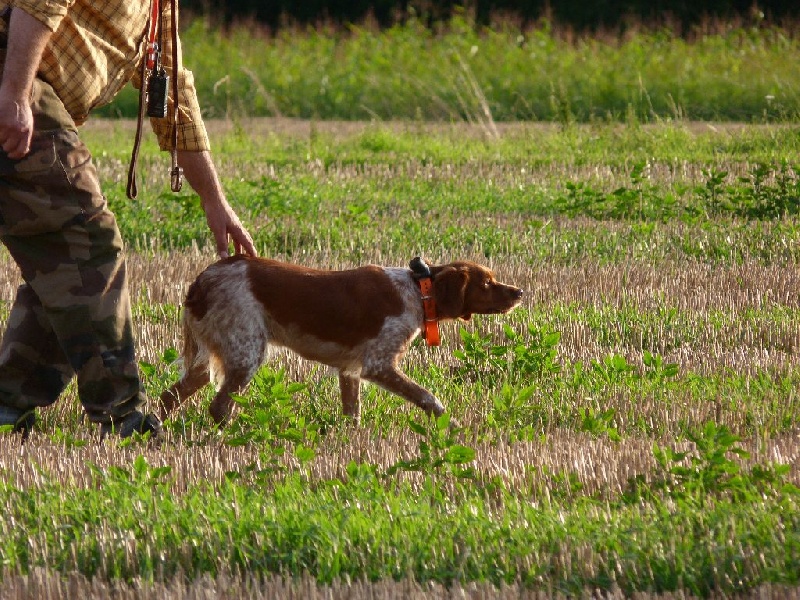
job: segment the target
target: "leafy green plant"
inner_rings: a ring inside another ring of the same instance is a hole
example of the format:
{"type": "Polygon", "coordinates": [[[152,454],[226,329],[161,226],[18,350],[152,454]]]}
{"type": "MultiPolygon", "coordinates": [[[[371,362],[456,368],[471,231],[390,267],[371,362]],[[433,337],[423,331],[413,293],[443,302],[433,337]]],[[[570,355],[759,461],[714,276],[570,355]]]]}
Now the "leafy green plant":
{"type": "Polygon", "coordinates": [[[590,434],[595,437],[607,436],[611,441],[618,442],[622,438],[613,423],[616,413],[615,409],[610,408],[600,412],[588,407],[583,410],[580,421],[580,430],[590,434]]]}
{"type": "Polygon", "coordinates": [[[462,349],[454,350],[453,354],[461,363],[457,372],[461,375],[474,377],[478,374],[493,381],[501,375],[516,381],[528,379],[532,377],[541,378],[557,374],[561,368],[556,359],[560,333],[541,329],[531,322],[527,326],[527,339],[507,324],[502,325],[507,343],[494,344],[490,335],[483,336],[476,332],[470,332],[461,326],[459,333],[462,340],[462,349]]]}
{"type": "Polygon", "coordinates": [[[710,421],[698,429],[685,431],[685,440],[692,444],[688,450],[678,451],[672,448],[654,445],[653,453],[661,474],[647,486],[640,477],[629,481],[628,498],[656,497],[661,493],[675,500],[700,506],[727,496],[738,502],[752,502],[765,495],[785,495],[798,496],[800,490],[788,480],[790,465],[755,466],[748,471],[742,468],[741,461],[750,457],[749,453],[736,444],[742,440],[725,426],[710,421]]]}
{"type": "Polygon", "coordinates": [[[636,376],[636,371],[634,366],[630,364],[624,356],[617,354],[613,354],[605,357],[600,361],[592,360],[592,371],[599,376],[607,384],[621,383],[631,378],[636,376]]]}
{"type": "Polygon", "coordinates": [[[749,458],[749,453],[735,445],[741,439],[724,426],[718,426],[713,422],[707,422],[703,428],[695,431],[686,431],[685,436],[694,446],[693,450],[678,452],[668,448],[654,446],[654,456],[659,465],[667,474],[666,487],[671,496],[677,498],[705,498],[707,494],[716,495],[726,492],[741,493],[746,490],[746,482],[742,475],[740,464],[728,455],[734,455],[740,459],[749,458]]]}
{"type": "Polygon", "coordinates": [[[679,371],[679,365],[676,363],[665,363],[663,357],[654,354],[646,349],[643,354],[643,362],[644,368],[643,377],[657,384],[663,383],[666,379],[671,379],[677,376],[679,371]]]}
{"type": "Polygon", "coordinates": [[[505,384],[499,393],[493,398],[491,407],[486,419],[486,424],[495,437],[506,440],[510,443],[518,441],[530,441],[541,436],[547,420],[544,414],[545,407],[531,402],[536,390],[536,386],[529,386],[521,389],[505,384]]]}
{"type": "Polygon", "coordinates": [[[307,384],[298,382],[287,382],[284,370],[272,370],[266,366],[261,368],[253,379],[245,396],[239,396],[234,398],[240,409],[239,414],[226,428],[226,444],[233,446],[239,446],[247,444],[274,445],[282,441],[298,443],[313,443],[317,437],[317,432],[314,424],[307,423],[304,417],[300,415],[297,406],[299,402],[295,395],[307,392],[307,384]]]}
{"type": "Polygon", "coordinates": [[[506,347],[493,344],[490,335],[481,335],[478,331],[470,332],[463,327],[459,327],[459,334],[462,343],[460,348],[453,351],[453,356],[457,358],[460,362],[457,373],[462,376],[468,375],[474,378],[478,374],[485,374],[495,372],[504,372],[507,364],[506,355],[508,351],[506,347]]]}
{"type": "Polygon", "coordinates": [[[784,159],[778,164],[762,162],[756,163],[749,172],[737,178],[737,185],[723,185],[729,174],[725,170],[706,169],[702,171],[706,179],[704,185],[696,189],[709,215],[714,216],[726,214],[756,220],[780,219],[800,213],[800,179],[797,168],[784,159]]]}
{"type": "Polygon", "coordinates": [[[142,498],[149,499],[151,491],[154,487],[165,489],[171,482],[172,467],[168,465],[160,466],[151,466],[143,455],[137,455],[130,466],[111,466],[104,469],[95,464],[90,463],[89,468],[96,480],[105,484],[121,483],[136,490],[142,498]]]}
{"type": "Polygon", "coordinates": [[[64,447],[75,448],[86,446],[88,442],[84,439],[78,437],[70,431],[57,426],[49,435],[50,440],[55,444],[63,445],[64,447]]]}
{"type": "Polygon", "coordinates": [[[706,182],[696,188],[696,192],[702,200],[709,215],[716,215],[728,212],[730,209],[730,204],[725,200],[724,189],[724,182],[728,176],[728,172],[724,170],[712,168],[706,168],[701,171],[706,182]]]}
{"type": "Polygon", "coordinates": [[[240,408],[239,415],[225,428],[225,443],[231,446],[255,445],[259,450],[259,461],[242,466],[239,470],[225,474],[231,479],[247,476],[263,479],[273,473],[283,469],[280,459],[288,448],[292,449],[299,462],[304,465],[315,457],[314,447],[319,437],[320,424],[308,421],[298,411],[298,395],[307,393],[306,383],[287,382],[284,370],[272,370],[265,366],[261,368],[252,381],[245,396],[233,396],[240,408]]]}
{"type": "Polygon", "coordinates": [[[744,186],[735,188],[732,192],[732,200],[737,206],[737,214],[753,219],[778,219],[800,213],[800,179],[797,174],[797,170],[785,161],[777,166],[771,164],[759,163],[754,166],[749,174],[744,175],[738,179],[744,186]]]}
{"type": "Polygon", "coordinates": [[[568,216],[585,215],[597,219],[631,220],[635,221],[656,220],[665,220],[683,214],[684,210],[678,203],[674,194],[663,189],[654,183],[648,183],[647,171],[649,164],[646,160],[639,160],[632,166],[629,174],[630,186],[622,185],[609,192],[594,189],[587,182],[569,182],[565,183],[566,197],[557,203],[568,216]]]}
{"type": "Polygon", "coordinates": [[[566,197],[563,204],[563,211],[567,216],[574,217],[580,215],[588,215],[598,218],[602,211],[600,207],[605,200],[605,194],[598,190],[593,189],[587,182],[565,182],[566,193],[566,197]]]}
{"type": "Polygon", "coordinates": [[[162,352],[157,363],[153,363],[143,360],[139,360],[139,370],[143,383],[150,394],[156,397],[173,382],[177,379],[177,375],[179,355],[178,351],[174,347],[169,347],[162,352]]]}
{"type": "Polygon", "coordinates": [[[561,366],[557,361],[557,349],[561,336],[560,332],[548,330],[536,327],[534,323],[528,323],[527,328],[527,340],[520,334],[514,331],[511,326],[504,324],[503,329],[508,342],[506,345],[511,356],[509,366],[510,372],[520,378],[541,378],[557,374],[561,371],[561,366]]]}
{"type": "Polygon", "coordinates": [[[431,494],[438,496],[442,491],[436,487],[436,477],[440,475],[451,475],[459,479],[473,479],[475,475],[474,469],[466,466],[475,460],[475,450],[457,442],[464,429],[452,425],[450,413],[444,413],[438,417],[429,419],[428,425],[409,419],[408,428],[421,438],[418,444],[418,454],[412,458],[397,461],[387,469],[386,475],[391,476],[400,471],[419,472],[426,476],[426,487],[431,494]]]}

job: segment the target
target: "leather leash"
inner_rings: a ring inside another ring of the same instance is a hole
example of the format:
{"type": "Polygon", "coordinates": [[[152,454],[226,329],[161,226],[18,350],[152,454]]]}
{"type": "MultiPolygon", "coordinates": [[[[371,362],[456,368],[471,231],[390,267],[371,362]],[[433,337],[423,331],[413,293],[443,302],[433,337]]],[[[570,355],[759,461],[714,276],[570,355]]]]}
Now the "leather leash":
{"type": "Polygon", "coordinates": [[[145,113],[145,98],[148,69],[146,60],[142,60],[140,70],[141,77],[140,81],[139,100],[139,108],[137,118],[137,122],[133,148],[129,165],[126,194],[129,199],[135,199],[138,194],[138,190],[136,178],[137,165],[141,141],[143,124],[145,113]]]}
{"type": "MultiPolygon", "coordinates": [[[[127,187],[126,191],[128,198],[134,199],[138,196],[137,175],[138,158],[141,143],[143,124],[146,112],[146,97],[149,77],[157,63],[157,55],[160,51],[160,47],[155,38],[163,32],[162,14],[159,0],[151,0],[151,14],[147,29],[147,43],[145,57],[141,64],[140,71],[139,109],[137,117],[137,125],[128,173],[127,187]]],[[[177,37],[178,29],[177,0],[171,0],[172,67],[173,107],[173,116],[171,148],[171,188],[174,193],[182,189],[182,171],[177,162],[178,117],[179,111],[178,82],[179,62],[177,37]]]]}
{"type": "Polygon", "coordinates": [[[178,21],[177,0],[171,0],[172,49],[173,81],[173,118],[172,137],[171,160],[171,190],[178,193],[182,187],[182,169],[178,166],[177,157],[178,126],[179,104],[178,76],[180,69],[178,47],[178,21]]]}

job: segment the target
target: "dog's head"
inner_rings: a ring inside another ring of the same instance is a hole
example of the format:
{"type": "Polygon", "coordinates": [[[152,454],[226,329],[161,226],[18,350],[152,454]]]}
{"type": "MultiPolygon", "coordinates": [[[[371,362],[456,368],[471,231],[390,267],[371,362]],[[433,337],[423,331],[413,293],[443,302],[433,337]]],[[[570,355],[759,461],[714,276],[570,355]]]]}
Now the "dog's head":
{"type": "Polygon", "coordinates": [[[458,319],[469,320],[473,314],[500,314],[508,312],[520,303],[524,292],[519,288],[496,281],[491,270],[475,263],[464,261],[431,267],[434,295],[437,308],[437,314],[440,319],[458,319]]]}

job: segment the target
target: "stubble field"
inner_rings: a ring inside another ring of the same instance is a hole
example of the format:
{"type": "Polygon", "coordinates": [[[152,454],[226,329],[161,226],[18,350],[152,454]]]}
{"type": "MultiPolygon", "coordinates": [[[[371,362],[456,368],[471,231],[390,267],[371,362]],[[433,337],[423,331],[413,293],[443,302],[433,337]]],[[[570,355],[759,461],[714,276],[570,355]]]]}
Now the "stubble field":
{"type": "MultiPolygon", "coordinates": [[[[260,254],[330,269],[372,263],[402,265],[419,253],[432,262],[475,259],[527,292],[521,308],[508,315],[445,325],[440,349],[415,344],[403,364],[407,372],[438,395],[462,427],[429,421],[398,398],[364,385],[361,427],[342,420],[336,380],[318,366],[278,352],[244,395],[235,421],[216,432],[205,410],[211,390],[168,421],[165,442],[100,443],[82,418],[74,389],[45,412],[27,445],[10,435],[0,436],[0,554],[4,597],[59,597],[70,590],[85,597],[276,597],[529,597],[591,593],[696,596],[743,594],[796,595],[800,568],[798,345],[800,341],[800,182],[796,170],[800,136],[793,125],[723,125],[678,121],[638,124],[468,126],[405,122],[346,123],[256,119],[211,122],[214,150],[230,200],[255,237],[260,254]]],[[[168,160],[149,145],[143,152],[144,191],[135,203],[123,197],[131,123],[101,120],[84,131],[129,247],[129,271],[143,376],[151,399],[176,378],[180,304],[190,282],[214,258],[198,201],[188,190],[175,197],[168,192],[168,160]]],[[[0,325],[4,325],[18,277],[5,254],[0,262],[0,325]]]]}

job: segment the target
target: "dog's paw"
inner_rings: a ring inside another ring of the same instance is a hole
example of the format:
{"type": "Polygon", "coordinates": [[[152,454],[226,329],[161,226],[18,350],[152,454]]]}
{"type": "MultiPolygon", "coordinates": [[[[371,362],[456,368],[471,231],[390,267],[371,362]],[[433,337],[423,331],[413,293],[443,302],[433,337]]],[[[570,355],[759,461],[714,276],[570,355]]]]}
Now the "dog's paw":
{"type": "Polygon", "coordinates": [[[429,400],[422,407],[427,413],[437,417],[441,416],[445,412],[445,408],[441,402],[435,397],[431,396],[429,400]]]}

